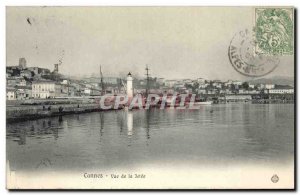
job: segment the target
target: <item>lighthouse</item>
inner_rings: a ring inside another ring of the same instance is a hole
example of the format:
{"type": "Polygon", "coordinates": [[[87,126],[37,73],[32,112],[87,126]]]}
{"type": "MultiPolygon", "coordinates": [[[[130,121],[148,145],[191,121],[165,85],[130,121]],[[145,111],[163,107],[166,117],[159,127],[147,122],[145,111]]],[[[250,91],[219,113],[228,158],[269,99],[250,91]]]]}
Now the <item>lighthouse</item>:
{"type": "Polygon", "coordinates": [[[133,80],[131,73],[129,72],[127,76],[127,95],[128,99],[132,99],[133,95],[133,88],[132,84],[133,80]]]}

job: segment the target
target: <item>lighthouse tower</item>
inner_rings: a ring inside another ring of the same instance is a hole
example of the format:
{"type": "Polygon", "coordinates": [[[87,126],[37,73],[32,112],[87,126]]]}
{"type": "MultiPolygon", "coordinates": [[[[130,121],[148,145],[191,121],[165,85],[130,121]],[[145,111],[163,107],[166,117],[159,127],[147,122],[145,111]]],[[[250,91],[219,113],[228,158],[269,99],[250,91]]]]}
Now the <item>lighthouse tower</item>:
{"type": "Polygon", "coordinates": [[[127,76],[127,95],[128,99],[131,99],[133,96],[133,88],[132,84],[133,80],[131,73],[129,72],[127,76]]]}

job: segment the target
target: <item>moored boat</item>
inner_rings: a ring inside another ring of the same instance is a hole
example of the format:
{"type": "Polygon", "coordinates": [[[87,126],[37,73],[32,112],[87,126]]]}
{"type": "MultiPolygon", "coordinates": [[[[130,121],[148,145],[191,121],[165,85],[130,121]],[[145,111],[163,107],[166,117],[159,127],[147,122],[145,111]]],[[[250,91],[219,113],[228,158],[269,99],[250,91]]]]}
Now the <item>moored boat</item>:
{"type": "Polygon", "coordinates": [[[210,101],[205,101],[201,102],[194,102],[194,105],[210,105],[214,102],[210,101]]]}

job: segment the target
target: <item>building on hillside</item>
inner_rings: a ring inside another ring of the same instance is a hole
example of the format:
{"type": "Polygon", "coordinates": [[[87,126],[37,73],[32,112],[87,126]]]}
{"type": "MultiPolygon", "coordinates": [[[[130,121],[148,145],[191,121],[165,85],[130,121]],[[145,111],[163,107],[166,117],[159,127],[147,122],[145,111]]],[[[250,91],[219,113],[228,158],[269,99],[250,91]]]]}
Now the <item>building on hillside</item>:
{"type": "Polygon", "coordinates": [[[203,78],[197,78],[197,82],[200,84],[205,84],[205,79],[203,78]]]}
{"type": "Polygon", "coordinates": [[[240,81],[232,81],[232,84],[236,85],[237,86],[243,85],[241,84],[244,82],[240,81]]]}
{"type": "Polygon", "coordinates": [[[197,90],[198,94],[207,94],[207,93],[206,89],[200,89],[200,88],[197,90]]]}
{"type": "Polygon", "coordinates": [[[254,90],[249,90],[248,93],[251,94],[260,94],[260,91],[254,90]]]}
{"type": "Polygon", "coordinates": [[[12,87],[16,86],[18,82],[17,78],[11,77],[9,78],[7,78],[6,81],[6,86],[12,87]]]}
{"type": "Polygon", "coordinates": [[[23,78],[18,79],[16,80],[16,84],[14,85],[19,86],[27,86],[31,87],[31,82],[30,82],[23,78]]]}
{"type": "Polygon", "coordinates": [[[271,89],[268,90],[268,93],[271,94],[294,94],[294,88],[290,86],[286,85],[276,85],[275,88],[271,89]]]}
{"type": "Polygon", "coordinates": [[[220,80],[215,80],[212,82],[212,86],[214,86],[216,88],[221,89],[223,84],[220,80]]]}
{"type": "Polygon", "coordinates": [[[9,87],[11,88],[6,88],[6,99],[9,100],[16,100],[16,90],[17,89],[13,88],[9,87]]]}
{"type": "Polygon", "coordinates": [[[227,101],[243,101],[250,100],[252,99],[251,95],[225,95],[226,102],[227,101]]]}
{"type": "Polygon", "coordinates": [[[248,94],[248,90],[242,89],[238,89],[238,93],[241,94],[248,94]]]}
{"type": "Polygon", "coordinates": [[[255,88],[255,84],[248,83],[248,85],[250,89],[254,89],[255,88]]]}
{"type": "Polygon", "coordinates": [[[164,84],[164,80],[166,79],[162,78],[157,78],[157,82],[159,85],[163,85],[164,84]]]}
{"type": "Polygon", "coordinates": [[[177,82],[177,80],[165,80],[164,84],[166,87],[173,88],[174,86],[177,82]]]}
{"type": "Polygon", "coordinates": [[[49,98],[60,97],[61,95],[61,87],[60,83],[54,82],[56,81],[44,80],[40,80],[38,81],[33,81],[32,84],[32,97],[35,98],[49,98]]]}
{"type": "Polygon", "coordinates": [[[32,87],[30,86],[17,86],[16,89],[16,98],[17,100],[21,100],[30,99],[32,96],[32,87]]]}
{"type": "Polygon", "coordinates": [[[229,87],[232,83],[233,85],[233,81],[231,80],[229,80],[223,84],[227,87],[229,87]]]}
{"type": "Polygon", "coordinates": [[[84,93],[83,91],[84,95],[89,96],[90,96],[92,92],[91,88],[86,87],[85,89],[84,87],[84,93]]]}
{"type": "Polygon", "coordinates": [[[265,89],[265,84],[258,84],[256,85],[258,90],[262,90],[265,89]]]}
{"type": "Polygon", "coordinates": [[[273,84],[265,84],[265,89],[274,89],[275,87],[275,85],[273,84]]]}
{"type": "Polygon", "coordinates": [[[79,82],[75,83],[77,82],[72,82],[70,85],[73,87],[74,91],[74,96],[81,96],[85,93],[84,92],[85,85],[79,82]]]}
{"type": "Polygon", "coordinates": [[[84,88],[84,89],[82,94],[86,96],[100,96],[101,94],[101,90],[100,89],[90,88],[84,88]]]}
{"type": "Polygon", "coordinates": [[[66,80],[64,80],[60,83],[61,85],[61,95],[62,97],[71,96],[75,96],[76,92],[76,89],[74,85],[73,84],[72,86],[70,81],[65,79],[66,80]]]}

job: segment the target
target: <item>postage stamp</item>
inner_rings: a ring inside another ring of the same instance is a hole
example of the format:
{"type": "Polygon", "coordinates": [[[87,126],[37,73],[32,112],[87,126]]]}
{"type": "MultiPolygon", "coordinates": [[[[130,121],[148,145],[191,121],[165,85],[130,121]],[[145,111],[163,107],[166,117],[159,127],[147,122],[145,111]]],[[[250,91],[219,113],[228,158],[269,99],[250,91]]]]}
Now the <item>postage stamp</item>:
{"type": "Polygon", "coordinates": [[[293,16],[293,12],[294,12],[293,8],[255,8],[255,35],[256,43],[255,52],[267,55],[292,55],[294,48],[294,39],[293,16]]]}

